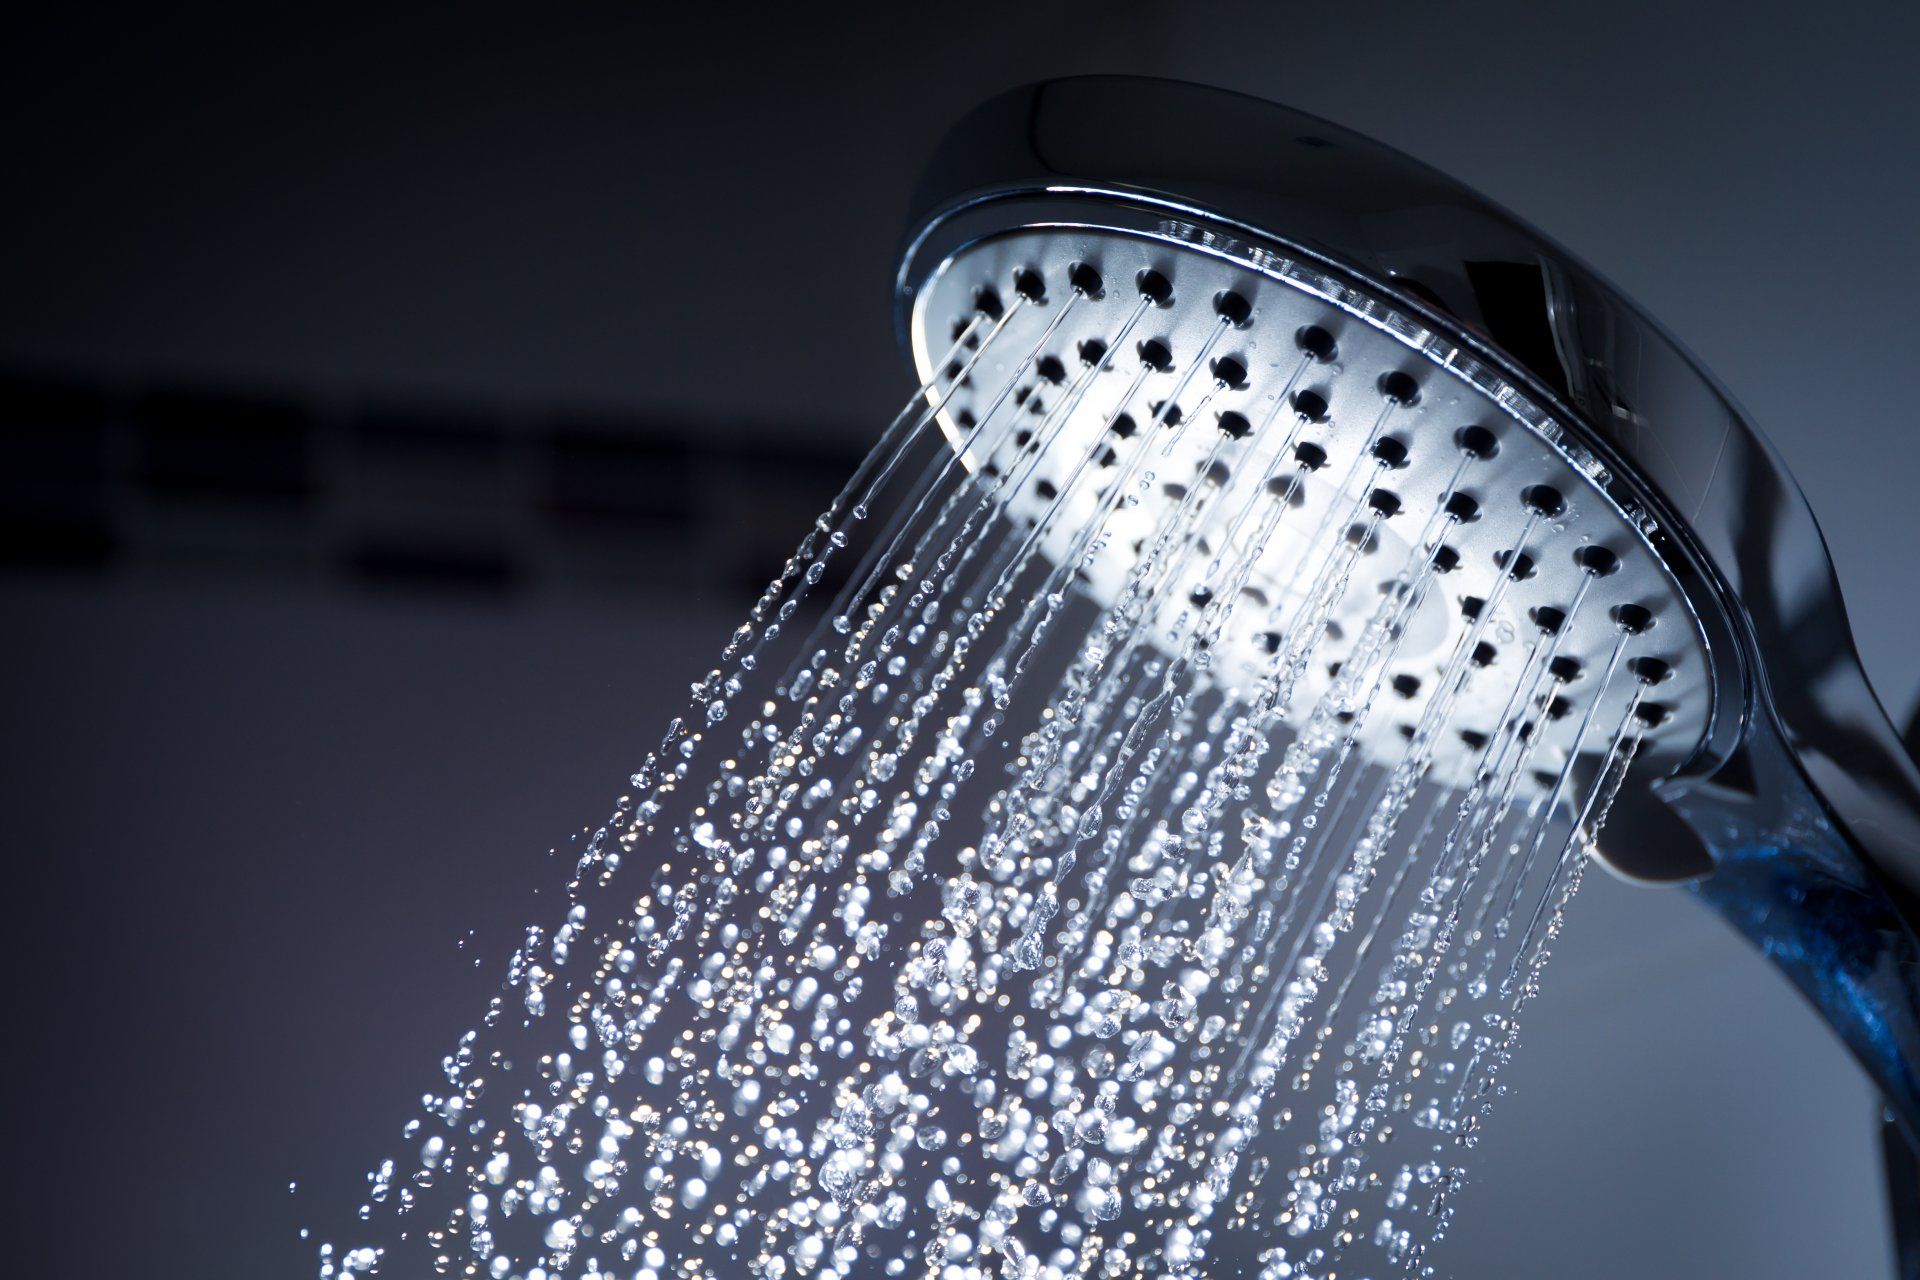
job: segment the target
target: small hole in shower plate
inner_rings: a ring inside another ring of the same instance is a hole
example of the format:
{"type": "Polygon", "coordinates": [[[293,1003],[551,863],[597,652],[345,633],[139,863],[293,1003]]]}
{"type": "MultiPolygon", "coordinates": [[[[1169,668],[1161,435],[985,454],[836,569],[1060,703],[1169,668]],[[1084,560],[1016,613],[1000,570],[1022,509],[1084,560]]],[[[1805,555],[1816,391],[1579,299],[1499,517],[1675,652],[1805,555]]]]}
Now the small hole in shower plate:
{"type": "Polygon", "coordinates": [[[1648,685],[1659,684],[1672,676],[1672,670],[1670,664],[1663,660],[1653,657],[1641,657],[1630,660],[1627,664],[1628,668],[1639,680],[1648,685]]]}
{"type": "Polygon", "coordinates": [[[1245,388],[1248,384],[1248,372],[1245,363],[1236,357],[1227,356],[1214,359],[1211,368],[1214,377],[1223,387],[1236,390],[1245,388]]]}
{"type": "Polygon", "coordinates": [[[1456,445],[1461,451],[1479,460],[1490,460],[1499,453],[1499,443],[1497,437],[1485,427],[1477,425],[1469,425],[1456,432],[1454,437],[1456,445]]]}
{"type": "Polygon", "coordinates": [[[1619,568],[1619,558],[1604,546],[1588,545],[1580,548],[1574,552],[1573,557],[1577,566],[1596,577],[1609,576],[1619,568]]]}
{"type": "Polygon", "coordinates": [[[1376,461],[1388,469],[1396,470],[1404,468],[1408,463],[1409,451],[1405,442],[1395,436],[1385,436],[1375,442],[1371,452],[1376,461]]]}
{"type": "Polygon", "coordinates": [[[1535,562],[1531,556],[1524,552],[1515,555],[1508,551],[1495,552],[1494,559],[1495,564],[1505,570],[1514,581],[1523,581],[1533,576],[1535,572],[1535,562]]]}
{"type": "Polygon", "coordinates": [[[1152,268],[1146,268],[1136,275],[1136,286],[1140,294],[1159,307],[1167,307],[1172,303],[1174,295],[1171,281],[1160,272],[1152,268]]]}
{"type": "Polygon", "coordinates": [[[1331,363],[1337,355],[1337,346],[1332,334],[1320,326],[1310,324],[1300,328],[1295,335],[1295,342],[1302,352],[1320,363],[1331,363]]]}
{"type": "Polygon", "coordinates": [[[1642,605],[1629,603],[1616,606],[1611,612],[1614,622],[1624,631],[1632,635],[1643,634],[1655,625],[1655,618],[1651,611],[1642,605]]]}
{"type": "Polygon", "coordinates": [[[1233,290],[1226,290],[1216,295],[1214,302],[1215,310],[1222,320],[1236,328],[1246,328],[1251,322],[1253,311],[1251,303],[1241,294],[1233,290]]]}
{"type": "Polygon", "coordinates": [[[1380,394],[1390,402],[1402,407],[1410,407],[1418,401],[1420,393],[1419,384],[1413,376],[1403,371],[1395,370],[1382,375],[1377,383],[1380,394]]]}
{"type": "Polygon", "coordinates": [[[1521,496],[1523,505],[1544,519],[1555,519],[1566,512],[1566,503],[1563,494],[1552,485],[1536,484],[1523,490],[1521,496]]]}

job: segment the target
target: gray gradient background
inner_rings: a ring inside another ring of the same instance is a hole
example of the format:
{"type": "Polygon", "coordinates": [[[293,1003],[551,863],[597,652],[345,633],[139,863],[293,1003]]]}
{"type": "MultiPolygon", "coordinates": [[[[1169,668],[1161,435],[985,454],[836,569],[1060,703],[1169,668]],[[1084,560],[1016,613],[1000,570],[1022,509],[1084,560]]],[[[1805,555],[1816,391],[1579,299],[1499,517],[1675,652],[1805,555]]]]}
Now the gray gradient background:
{"type": "MultiPolygon", "coordinates": [[[[1913,421],[1920,17],[1911,6],[1848,2],[1767,13],[1755,5],[1267,3],[872,6],[833,20],[816,8],[575,6],[534,18],[279,6],[159,18],[81,10],[0,41],[0,365],[29,373],[539,406],[560,403],[699,421],[735,450],[777,447],[785,425],[867,441],[905,388],[887,327],[886,278],[916,165],[947,121],[993,90],[1053,74],[1125,70],[1203,80],[1280,99],[1374,135],[1448,170],[1546,228],[1643,302],[1712,366],[1779,445],[1829,536],[1870,677],[1899,714],[1920,688],[1913,421]]],[[[601,814],[745,601],[369,598],[305,582],[39,573],[0,575],[0,820],[13,871],[17,1170],[33,1187],[12,1209],[37,1275],[304,1275],[291,1228],[343,1223],[359,1177],[482,1001],[511,929],[561,871],[539,853],[601,814]],[[454,941],[472,927],[487,969],[476,974],[454,941]]],[[[1868,1087],[1783,981],[1686,899],[1597,880],[1581,898],[1442,1264],[1458,1276],[1870,1276],[1890,1274],[1868,1087]]]]}

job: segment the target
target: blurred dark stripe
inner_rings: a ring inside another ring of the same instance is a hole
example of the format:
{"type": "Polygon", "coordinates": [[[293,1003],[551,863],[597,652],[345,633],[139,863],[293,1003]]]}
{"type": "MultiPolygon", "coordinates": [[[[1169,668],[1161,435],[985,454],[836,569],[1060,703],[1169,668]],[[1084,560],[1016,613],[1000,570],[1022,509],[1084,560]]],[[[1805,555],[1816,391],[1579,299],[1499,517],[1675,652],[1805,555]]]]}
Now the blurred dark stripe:
{"type": "Polygon", "coordinates": [[[550,584],[618,594],[754,593],[859,461],[856,451],[811,441],[845,439],[845,432],[778,423],[762,428],[569,410],[506,411],[485,405],[364,403],[176,384],[151,388],[0,372],[0,571],[84,573],[172,570],[294,574],[386,591],[448,591],[497,595],[550,584]]]}
{"type": "Polygon", "coordinates": [[[152,495],[193,500],[225,498],[272,503],[305,504],[317,493],[312,424],[299,407],[290,404],[232,398],[191,391],[168,391],[142,398],[133,408],[139,478],[152,495]]]}

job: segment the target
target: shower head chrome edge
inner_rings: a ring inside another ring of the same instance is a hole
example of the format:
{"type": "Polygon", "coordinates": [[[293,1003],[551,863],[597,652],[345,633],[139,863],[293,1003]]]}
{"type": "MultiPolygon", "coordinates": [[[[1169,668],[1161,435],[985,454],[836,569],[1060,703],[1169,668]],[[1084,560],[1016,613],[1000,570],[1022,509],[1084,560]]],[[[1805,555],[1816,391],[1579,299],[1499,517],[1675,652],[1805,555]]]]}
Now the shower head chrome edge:
{"type": "Polygon", "coordinates": [[[1920,1135],[1920,775],[1859,667],[1830,559],[1808,506],[1778,457],[1726,391],[1665,331],[1573,255],[1470,189],[1389,148],[1302,112],[1205,86],[1133,77],[1086,77],[1037,84],[1002,94],[963,119],[937,151],[918,193],[895,285],[897,331],[911,359],[911,318],[917,291],[963,246],[1017,229],[1074,222],[1308,260],[1453,338],[1578,435],[1615,499],[1647,511],[1660,559],[1685,593],[1712,649],[1713,720],[1695,752],[1666,776],[1621,796],[1604,854],[1616,869],[1644,879],[1686,880],[1795,981],[1874,1076],[1911,1137],[1920,1135]]]}

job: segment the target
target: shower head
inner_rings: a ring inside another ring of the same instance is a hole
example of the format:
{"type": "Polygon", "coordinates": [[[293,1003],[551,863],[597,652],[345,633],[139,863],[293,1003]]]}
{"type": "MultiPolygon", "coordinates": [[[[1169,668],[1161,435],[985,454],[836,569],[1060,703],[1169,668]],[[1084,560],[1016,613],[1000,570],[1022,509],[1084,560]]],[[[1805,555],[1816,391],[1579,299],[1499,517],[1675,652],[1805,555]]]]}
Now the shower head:
{"type": "MultiPolygon", "coordinates": [[[[1655,694],[1615,679],[1596,701],[1596,719],[1613,724],[1632,698],[1647,726],[1641,755],[1678,765],[1696,750],[1711,728],[1725,621],[1697,611],[1669,563],[1649,500],[1497,370],[1405,311],[1314,264],[1211,236],[1200,226],[1172,219],[1151,227],[1109,215],[995,233],[943,258],[917,290],[909,332],[923,377],[980,304],[1007,305],[980,292],[1001,281],[1039,311],[1073,301],[1052,339],[1064,358],[1040,374],[1005,430],[1049,432],[1047,451],[1004,498],[1014,519],[1036,522],[1063,500],[1041,543],[1057,560],[1103,498],[1102,490],[1062,482],[1113,421],[1164,433],[1199,414],[1203,429],[1183,432],[1159,467],[1174,495],[1202,468],[1227,505],[1279,471],[1282,498],[1298,513],[1275,527],[1241,589],[1255,607],[1235,610],[1211,649],[1208,679],[1251,682],[1269,660],[1273,617],[1293,613],[1313,582],[1293,570],[1343,520],[1355,539],[1373,522],[1356,571],[1390,590],[1438,495],[1443,587],[1409,600],[1394,658],[1382,676],[1395,714],[1370,718],[1359,740],[1369,757],[1385,763],[1401,751],[1401,734],[1444,694],[1431,671],[1471,633],[1485,665],[1515,664],[1530,638],[1549,633],[1569,696],[1594,688],[1623,632],[1638,635],[1629,660],[1662,678],[1655,694]],[[1107,353],[1101,340],[1135,312],[1135,351],[1107,353]],[[1243,438],[1231,461],[1209,460],[1222,436],[1243,438]],[[1062,401],[1078,395],[1078,411],[1048,430],[1062,401]],[[1129,368],[1146,372],[1129,404],[1129,368]]],[[[967,439],[997,389],[1014,377],[1021,352],[997,345],[946,400],[943,427],[972,467],[994,469],[1002,433],[967,439]]],[[[1124,589],[1133,546],[1151,533],[1150,508],[1115,513],[1109,544],[1082,567],[1083,589],[1105,605],[1124,589]]],[[[1449,728],[1465,742],[1492,737],[1506,708],[1499,683],[1463,686],[1449,728]]],[[[1176,648],[1179,621],[1206,574],[1195,562],[1152,620],[1164,649],[1176,648]]],[[[1358,634],[1378,607],[1379,591],[1347,591],[1331,617],[1336,639],[1358,634]]],[[[1340,675],[1334,662],[1308,667],[1288,717],[1296,729],[1340,675]]],[[[1545,724],[1536,755],[1569,748],[1583,718],[1566,714],[1545,724]]],[[[1465,751],[1441,757],[1441,770],[1470,763],[1465,751]]]]}
{"type": "MultiPolygon", "coordinates": [[[[1641,880],[1686,882],[1754,941],[1811,999],[1876,1079],[1910,1138],[1920,1132],[1920,1028],[1913,985],[1920,970],[1920,776],[1860,671],[1821,536],[1791,477],[1732,399],[1673,339],[1577,259],[1470,190],[1379,144],[1288,108],[1196,85],[1096,76],[1005,93],[965,118],[940,149],[921,189],[896,281],[898,336],[924,382],[955,381],[937,396],[941,426],[970,468],[989,472],[1026,458],[998,493],[1051,557],[1069,555],[1067,536],[1113,488],[1065,483],[1070,467],[1125,465],[1103,443],[1195,423],[1166,452],[1162,480],[1294,507],[1236,585],[1257,606],[1197,645],[1206,678],[1230,683],[1262,665],[1281,638],[1266,620],[1300,609],[1319,583],[1293,570],[1309,549],[1346,544],[1387,596],[1400,643],[1375,679],[1405,704],[1367,724],[1360,748],[1383,761],[1420,722],[1446,655],[1470,646],[1474,663],[1543,662],[1558,691],[1532,750],[1599,772],[1607,744],[1589,726],[1628,716],[1643,727],[1640,767],[1618,798],[1601,854],[1616,871],[1641,880]],[[979,332],[1018,314],[1036,341],[980,349],[979,332]],[[1436,548],[1417,582],[1391,569],[1436,548]],[[1244,441],[1230,469],[1216,460],[1220,438],[1244,441]]],[[[1083,592],[1106,604],[1125,589],[1125,546],[1148,535],[1142,515],[1124,512],[1077,572],[1083,592]]],[[[1463,689],[1435,769],[1463,771],[1509,709],[1463,689]]],[[[1147,628],[1167,648],[1175,644],[1194,592],[1169,590],[1147,628]]],[[[1328,632],[1365,628],[1382,595],[1349,590],[1328,632]]],[[[1313,664],[1301,677],[1324,692],[1342,677],[1337,664],[1313,664]]]]}

